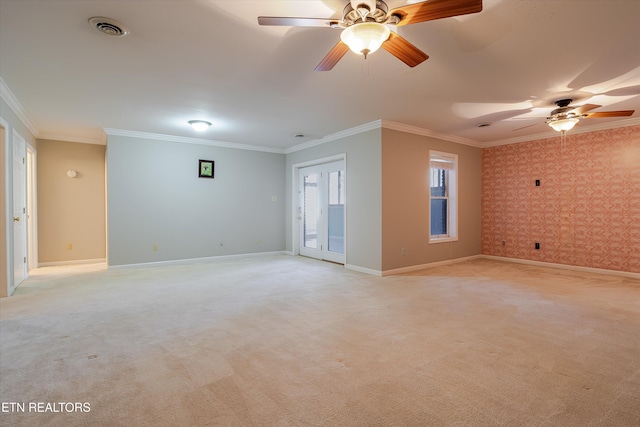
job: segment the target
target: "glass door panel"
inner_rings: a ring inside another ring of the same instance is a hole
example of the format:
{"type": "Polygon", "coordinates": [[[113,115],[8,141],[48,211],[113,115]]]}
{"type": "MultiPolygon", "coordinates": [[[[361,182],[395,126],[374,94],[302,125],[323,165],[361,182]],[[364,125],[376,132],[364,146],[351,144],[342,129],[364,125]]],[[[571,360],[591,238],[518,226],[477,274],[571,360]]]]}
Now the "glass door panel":
{"type": "Polygon", "coordinates": [[[322,259],[345,264],[345,256],[346,178],[344,161],[338,161],[300,169],[299,180],[299,213],[298,218],[300,222],[300,255],[322,259]]]}
{"type": "Polygon", "coordinates": [[[344,171],[338,170],[328,172],[328,198],[329,202],[328,209],[328,251],[337,253],[344,254],[344,237],[345,209],[344,198],[345,194],[344,189],[344,171]]]}
{"type": "Polygon", "coordinates": [[[303,176],[303,183],[304,187],[303,196],[303,244],[305,248],[309,248],[318,249],[318,173],[311,173],[303,176]]]}

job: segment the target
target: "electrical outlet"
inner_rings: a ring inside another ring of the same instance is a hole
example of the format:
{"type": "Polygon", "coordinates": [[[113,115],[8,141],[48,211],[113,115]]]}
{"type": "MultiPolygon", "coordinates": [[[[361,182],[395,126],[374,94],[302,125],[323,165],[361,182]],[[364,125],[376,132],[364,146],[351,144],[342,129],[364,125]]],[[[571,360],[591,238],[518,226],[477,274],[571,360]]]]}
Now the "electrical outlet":
{"type": "Polygon", "coordinates": [[[153,251],[158,251],[158,245],[159,244],[155,243],[152,245],[153,251]]]}
{"type": "Polygon", "coordinates": [[[72,250],[73,248],[73,244],[71,243],[67,243],[67,250],[72,250]]]}
{"type": "Polygon", "coordinates": [[[535,186],[540,186],[541,184],[540,180],[538,179],[536,180],[535,181],[535,186]]]}
{"type": "Polygon", "coordinates": [[[401,251],[401,256],[405,256],[406,251],[404,246],[403,248],[402,246],[401,251]]]}
{"type": "Polygon", "coordinates": [[[535,242],[535,249],[538,250],[540,249],[540,244],[539,242],[535,242]]]}

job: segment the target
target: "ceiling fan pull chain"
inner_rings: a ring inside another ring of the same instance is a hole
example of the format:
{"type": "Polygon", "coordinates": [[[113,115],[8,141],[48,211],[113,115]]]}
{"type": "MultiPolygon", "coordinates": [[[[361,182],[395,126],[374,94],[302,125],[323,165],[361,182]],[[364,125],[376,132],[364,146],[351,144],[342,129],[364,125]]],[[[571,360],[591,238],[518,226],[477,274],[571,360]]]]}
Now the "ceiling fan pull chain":
{"type": "Polygon", "coordinates": [[[367,77],[370,75],[369,70],[370,72],[369,65],[369,61],[366,60],[366,55],[362,62],[362,64],[361,71],[362,75],[367,77]]]}

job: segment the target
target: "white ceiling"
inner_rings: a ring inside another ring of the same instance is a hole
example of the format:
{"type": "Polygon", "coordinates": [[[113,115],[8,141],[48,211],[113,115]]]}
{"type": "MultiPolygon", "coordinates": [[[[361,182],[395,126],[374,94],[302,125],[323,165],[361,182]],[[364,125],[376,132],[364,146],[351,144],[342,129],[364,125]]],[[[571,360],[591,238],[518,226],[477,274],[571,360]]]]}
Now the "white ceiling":
{"type": "MultiPolygon", "coordinates": [[[[25,112],[40,137],[89,142],[104,140],[104,128],[222,141],[281,150],[378,120],[411,126],[434,134],[480,146],[548,136],[552,131],[543,123],[555,100],[565,97],[604,106],[596,111],[635,109],[633,117],[583,120],[575,131],[640,123],[640,0],[484,0],[481,13],[398,27],[397,32],[431,56],[427,61],[411,69],[382,49],[365,59],[350,52],[329,72],[314,72],[314,68],[339,39],[339,30],[323,28],[260,27],[256,22],[259,15],[339,18],[347,0],[258,1],[124,0],[0,0],[0,76],[4,84],[25,112]],[[132,34],[120,38],[108,37],[91,28],[87,21],[93,15],[117,19],[129,28],[132,34]],[[215,124],[204,133],[196,133],[186,124],[189,119],[205,119],[215,124]],[[479,128],[475,125],[487,122],[492,126],[479,128]],[[514,130],[535,123],[539,124],[522,130],[514,130]]],[[[388,0],[390,9],[404,4],[407,0],[388,0]]]]}

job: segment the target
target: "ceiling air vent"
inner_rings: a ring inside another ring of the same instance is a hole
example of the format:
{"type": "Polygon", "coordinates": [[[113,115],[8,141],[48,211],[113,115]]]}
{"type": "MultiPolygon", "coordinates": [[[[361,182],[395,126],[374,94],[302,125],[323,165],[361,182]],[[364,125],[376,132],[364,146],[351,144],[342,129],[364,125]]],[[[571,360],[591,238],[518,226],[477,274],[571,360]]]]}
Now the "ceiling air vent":
{"type": "Polygon", "coordinates": [[[121,23],[113,19],[105,17],[93,17],[89,19],[90,25],[97,30],[102,33],[107,35],[119,37],[125,36],[129,34],[129,30],[121,23]]]}

